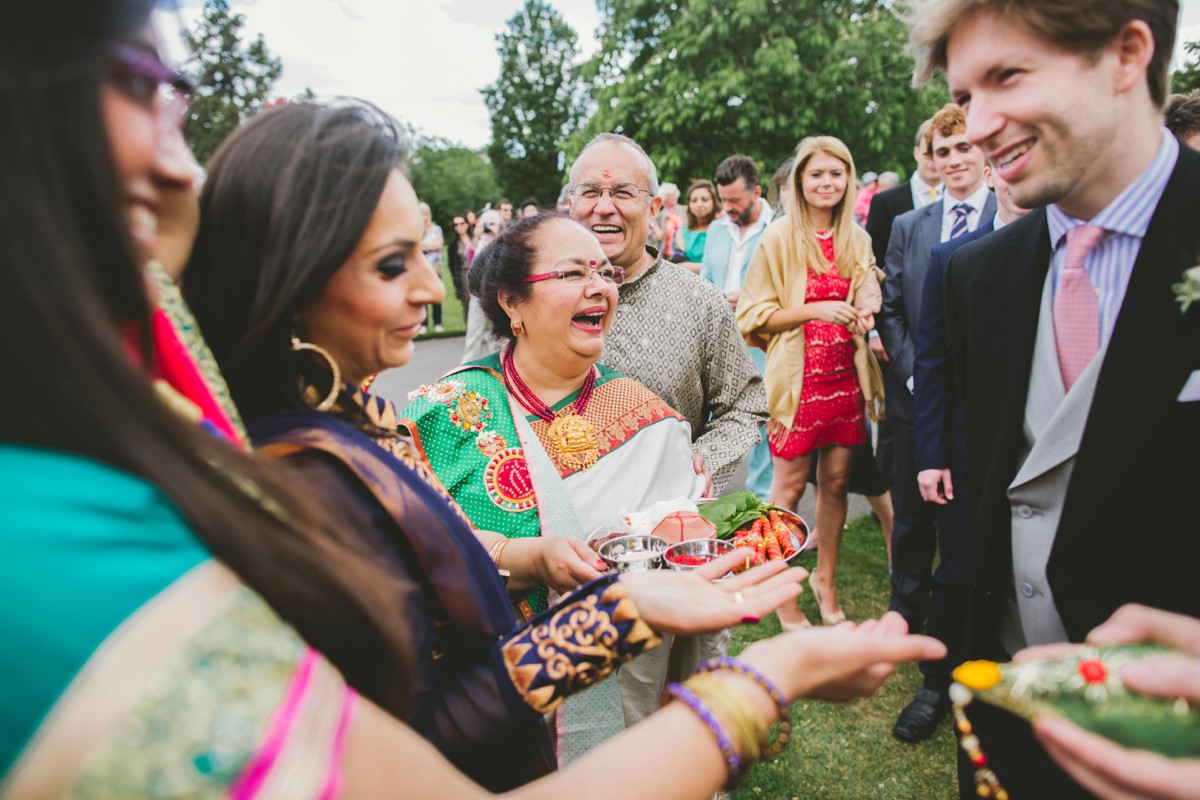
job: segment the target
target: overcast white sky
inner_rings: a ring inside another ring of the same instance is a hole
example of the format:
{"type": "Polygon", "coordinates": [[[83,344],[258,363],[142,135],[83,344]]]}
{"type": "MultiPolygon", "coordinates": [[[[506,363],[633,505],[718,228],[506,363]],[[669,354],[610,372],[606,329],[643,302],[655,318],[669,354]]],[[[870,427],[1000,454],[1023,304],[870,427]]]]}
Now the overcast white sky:
{"type": "MultiPolygon", "coordinates": [[[[488,115],[480,90],[495,81],[500,69],[494,36],[523,4],[523,0],[230,0],[231,10],[244,15],[248,39],[262,32],[269,50],[283,62],[283,74],[276,86],[278,94],[287,98],[309,87],[318,95],[350,95],[367,99],[426,135],[439,136],[474,147],[483,147],[490,139],[488,115]]],[[[594,0],[552,0],[552,4],[578,33],[581,59],[591,55],[596,46],[594,34],[600,19],[594,0]]],[[[187,22],[198,16],[200,0],[186,0],[178,14],[187,22]]]]}
{"type": "MultiPolygon", "coordinates": [[[[496,80],[499,68],[494,35],[505,28],[506,21],[523,5],[523,0],[230,0],[231,9],[244,15],[248,37],[263,33],[269,50],[283,61],[283,74],[276,87],[280,96],[291,96],[309,87],[320,95],[350,95],[365,98],[427,135],[438,136],[474,147],[484,146],[490,137],[487,111],[479,90],[496,80]]],[[[594,0],[550,0],[579,35],[580,58],[590,56],[596,46],[594,34],[600,20],[594,0]]],[[[1179,42],[1200,40],[1200,0],[1183,0],[1179,42]]],[[[178,14],[186,25],[198,15],[200,0],[182,0],[178,14]]]]}

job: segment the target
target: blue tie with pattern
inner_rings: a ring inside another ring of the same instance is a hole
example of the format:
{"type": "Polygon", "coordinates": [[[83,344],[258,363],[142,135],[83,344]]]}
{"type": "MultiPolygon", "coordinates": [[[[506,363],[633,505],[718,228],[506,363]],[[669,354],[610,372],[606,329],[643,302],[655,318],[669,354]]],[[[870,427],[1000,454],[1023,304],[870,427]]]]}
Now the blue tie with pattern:
{"type": "Polygon", "coordinates": [[[949,238],[952,240],[957,238],[968,232],[968,217],[974,207],[967,203],[960,203],[952,208],[954,216],[949,238]]]}

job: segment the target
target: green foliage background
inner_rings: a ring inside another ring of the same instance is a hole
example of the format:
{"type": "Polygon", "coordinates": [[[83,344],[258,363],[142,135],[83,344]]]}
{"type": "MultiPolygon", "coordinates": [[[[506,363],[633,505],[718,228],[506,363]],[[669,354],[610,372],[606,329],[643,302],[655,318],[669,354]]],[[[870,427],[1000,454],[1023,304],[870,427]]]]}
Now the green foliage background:
{"type": "Polygon", "coordinates": [[[481,91],[490,114],[492,141],[487,148],[498,182],[515,206],[531,196],[543,206],[552,206],[559,193],[563,168],[561,151],[564,140],[577,126],[582,110],[578,78],[572,65],[577,45],[576,32],[543,0],[526,0],[525,6],[508,21],[508,29],[496,36],[501,65],[496,82],[481,91]]]}
{"type": "Polygon", "coordinates": [[[721,159],[736,152],[753,156],[767,176],[792,153],[801,138],[816,134],[832,134],[846,141],[860,171],[894,169],[905,175],[911,168],[911,142],[917,126],[948,99],[943,85],[935,82],[919,90],[911,87],[912,61],[903,49],[906,33],[885,2],[867,0],[597,0],[604,15],[600,52],[583,70],[596,112],[568,147],[572,155],[593,134],[612,129],[637,139],[655,160],[661,176],[682,184],[693,178],[710,177],[721,159]]]}
{"type": "Polygon", "coordinates": [[[453,232],[450,223],[453,215],[469,209],[480,210],[486,202],[497,200],[501,193],[491,165],[484,154],[439,138],[427,138],[419,141],[409,160],[409,175],[418,197],[430,205],[433,220],[443,228],[443,232],[448,241],[453,232]]]}
{"type": "Polygon", "coordinates": [[[199,163],[203,166],[223,139],[252,113],[265,105],[273,86],[283,71],[281,62],[270,54],[261,35],[245,46],[242,41],[243,15],[231,13],[227,0],[205,0],[202,18],[194,29],[184,33],[184,43],[189,54],[184,70],[196,81],[196,90],[190,106],[185,135],[199,163]]]}
{"type": "Polygon", "coordinates": [[[1186,93],[1200,88],[1200,40],[1188,42],[1185,46],[1186,60],[1172,75],[1171,91],[1175,93],[1186,93]]]}

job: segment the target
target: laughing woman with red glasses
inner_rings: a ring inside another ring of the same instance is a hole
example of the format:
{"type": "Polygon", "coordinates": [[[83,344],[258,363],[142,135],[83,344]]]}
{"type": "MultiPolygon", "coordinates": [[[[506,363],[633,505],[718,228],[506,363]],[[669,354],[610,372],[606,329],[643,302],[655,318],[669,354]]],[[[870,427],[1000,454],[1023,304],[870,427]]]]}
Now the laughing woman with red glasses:
{"type": "MultiPolygon", "coordinates": [[[[491,551],[501,568],[528,548],[546,541],[570,542],[579,556],[561,561],[557,585],[539,582],[514,598],[525,617],[543,610],[554,591],[595,577],[603,566],[582,542],[588,533],[626,513],[669,499],[702,496],[706,480],[692,469],[690,426],[677,412],[639,383],[598,364],[615,311],[624,270],[610,264],[591,232],[563,215],[543,214],[511,224],[478,255],[470,276],[472,294],[478,297],[492,333],[505,343],[500,352],[458,368],[430,386],[422,387],[402,414],[422,445],[424,457],[477,528],[492,532],[491,551]]],[[[652,709],[666,673],[666,648],[648,655],[663,662],[657,668],[625,670],[620,689],[612,680],[565,704],[556,723],[558,762],[566,763],[652,709]],[[628,686],[627,675],[650,672],[645,686],[628,686]]],[[[687,672],[703,657],[722,655],[726,637],[717,633],[678,641],[687,672]]]]}

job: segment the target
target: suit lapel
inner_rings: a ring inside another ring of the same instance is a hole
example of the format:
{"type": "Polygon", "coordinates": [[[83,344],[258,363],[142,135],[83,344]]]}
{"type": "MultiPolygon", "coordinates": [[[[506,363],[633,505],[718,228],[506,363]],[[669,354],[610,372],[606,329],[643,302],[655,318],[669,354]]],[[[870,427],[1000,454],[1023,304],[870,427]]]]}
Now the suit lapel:
{"type": "MultiPolygon", "coordinates": [[[[1044,209],[1036,209],[995,235],[1004,240],[980,277],[968,301],[972,334],[969,353],[967,397],[978,398],[969,411],[976,416],[968,421],[968,436],[973,430],[985,440],[997,443],[997,450],[982,461],[972,461],[969,468],[980,477],[981,496],[1003,498],[1017,470],[1023,445],[1023,423],[1037,331],[1039,310],[1050,253],[1048,228],[1044,209]]],[[[979,557],[989,550],[986,546],[971,551],[979,557]]],[[[991,532],[993,525],[982,525],[980,530],[991,532]]]]}
{"type": "Polygon", "coordinates": [[[925,216],[917,227],[919,248],[914,249],[910,252],[926,254],[921,266],[922,274],[928,262],[930,254],[933,248],[940,243],[942,224],[942,205],[940,201],[924,207],[921,211],[925,216]]]}
{"type": "MultiPolygon", "coordinates": [[[[1200,363],[1200,333],[1181,311],[1171,288],[1200,255],[1200,227],[1195,222],[1195,198],[1200,191],[1200,157],[1181,148],[1180,157],[1147,230],[1104,358],[1072,478],[1065,498],[1063,518],[1055,545],[1056,549],[1083,532],[1091,516],[1103,505],[1094,501],[1117,493],[1128,470],[1155,468],[1138,457],[1164,415],[1170,410],[1189,375],[1200,363]]],[[[1153,502],[1153,498],[1131,498],[1130,502],[1153,502]]]]}
{"type": "Polygon", "coordinates": [[[979,224],[977,230],[986,226],[990,227],[997,210],[997,200],[994,192],[989,192],[986,197],[981,213],[979,224]]]}

